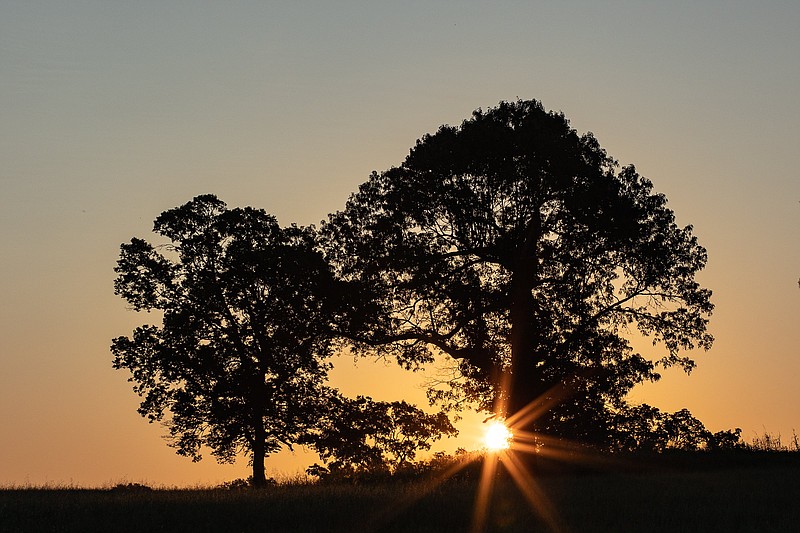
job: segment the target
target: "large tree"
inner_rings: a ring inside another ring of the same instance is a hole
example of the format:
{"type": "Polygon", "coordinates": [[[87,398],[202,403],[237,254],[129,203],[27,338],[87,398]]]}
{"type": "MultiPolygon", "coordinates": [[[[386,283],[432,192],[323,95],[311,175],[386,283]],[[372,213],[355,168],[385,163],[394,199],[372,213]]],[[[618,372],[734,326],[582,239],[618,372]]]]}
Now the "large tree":
{"type": "Polygon", "coordinates": [[[154,230],[164,242],[158,247],[136,237],[121,247],[114,290],[137,311],[157,311],[162,316],[161,325],[144,325],[135,329],[131,337],[120,337],[113,340],[114,368],[130,370],[135,391],[143,398],[138,412],[152,421],[163,421],[168,429],[170,443],[179,453],[199,461],[201,446],[208,446],[220,462],[231,462],[241,451],[250,455],[254,485],[265,484],[264,462],[265,456],[304,437],[320,415],[331,346],[331,324],[337,318],[335,283],[321,254],[316,249],[314,231],[296,227],[280,228],[273,216],[253,208],[231,209],[213,195],[205,195],[161,214],[155,221],[154,230]]]}
{"type": "Polygon", "coordinates": [[[694,280],[706,263],[706,252],[693,235],[691,226],[679,227],[664,195],[652,192],[652,184],[631,166],[621,167],[602,149],[592,134],[579,135],[561,113],[546,111],[538,101],[503,102],[487,111],[478,110],[458,127],[444,126],[419,140],[402,165],[372,176],[324,226],[330,255],[341,278],[360,285],[367,309],[349,331],[356,348],[390,355],[406,366],[428,363],[439,352],[454,359],[458,372],[445,395],[457,393],[510,416],[532,405],[548,406],[526,427],[587,442],[608,442],[613,415],[625,405],[624,395],[637,383],[658,378],[657,367],[678,366],[689,372],[695,364],[682,350],[709,346],[713,340],[705,328],[712,309],[709,292],[694,280]],[[660,352],[647,357],[632,348],[628,335],[635,330],[651,339],[660,352]]]}

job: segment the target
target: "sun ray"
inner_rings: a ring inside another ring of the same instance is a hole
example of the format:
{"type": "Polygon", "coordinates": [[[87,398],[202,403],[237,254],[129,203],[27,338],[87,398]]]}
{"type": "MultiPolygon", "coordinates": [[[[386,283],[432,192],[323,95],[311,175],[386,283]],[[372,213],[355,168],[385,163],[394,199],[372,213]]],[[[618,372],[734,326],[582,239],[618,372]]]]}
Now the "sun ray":
{"type": "Polygon", "coordinates": [[[519,443],[524,443],[536,445],[540,445],[543,444],[543,438],[539,434],[516,429],[513,434],[514,436],[512,444],[515,445],[519,443]]]}
{"type": "MultiPolygon", "coordinates": [[[[606,468],[618,462],[595,450],[582,444],[523,430],[529,424],[576,393],[575,381],[571,379],[561,382],[504,420],[507,395],[499,395],[495,402],[493,415],[485,421],[495,419],[491,428],[492,435],[488,438],[481,477],[477,490],[471,531],[475,533],[482,531],[486,525],[499,462],[501,463],[527,501],[552,530],[560,531],[554,507],[534,477],[530,467],[540,463],[535,459],[530,466],[526,464],[518,453],[539,456],[565,463],[580,464],[594,468],[606,468]]],[[[508,391],[511,381],[505,378],[503,390],[508,391]]]]}
{"type": "Polygon", "coordinates": [[[502,461],[504,466],[523,495],[537,514],[543,519],[550,529],[557,532],[562,531],[558,523],[558,518],[555,512],[554,507],[541,488],[527,469],[514,452],[510,452],[503,455],[502,461]]]}
{"type": "Polygon", "coordinates": [[[473,533],[481,533],[484,529],[486,524],[491,496],[493,490],[499,459],[499,454],[484,454],[480,480],[478,486],[474,509],[471,531],[473,533]]]}
{"type": "Polygon", "coordinates": [[[618,457],[614,457],[588,446],[572,441],[566,439],[556,438],[544,435],[537,435],[536,437],[541,444],[541,453],[549,457],[566,462],[588,466],[593,468],[616,469],[624,465],[624,461],[618,457]]]}
{"type": "Polygon", "coordinates": [[[562,402],[574,393],[574,387],[562,382],[552,387],[542,395],[530,402],[524,407],[507,418],[506,422],[511,428],[523,427],[533,420],[539,418],[554,406],[562,402]]]}
{"type": "Polygon", "coordinates": [[[427,483],[419,485],[412,495],[410,492],[404,499],[392,501],[390,508],[389,506],[365,522],[361,530],[367,532],[384,530],[391,521],[418,501],[422,499],[440,486],[446,481],[465,468],[479,458],[481,454],[473,453],[469,457],[460,459],[448,468],[434,477],[430,479],[427,483]]]}
{"type": "Polygon", "coordinates": [[[537,445],[521,442],[514,442],[511,447],[512,451],[521,452],[531,454],[536,454],[540,453],[540,449],[537,445]]]}
{"type": "MultiPolygon", "coordinates": [[[[507,402],[508,398],[507,394],[500,393],[495,395],[493,407],[493,413],[499,417],[505,417],[507,414],[507,402]]],[[[510,391],[510,387],[512,382],[512,375],[508,372],[503,372],[500,377],[497,390],[500,391],[510,391]]]]}

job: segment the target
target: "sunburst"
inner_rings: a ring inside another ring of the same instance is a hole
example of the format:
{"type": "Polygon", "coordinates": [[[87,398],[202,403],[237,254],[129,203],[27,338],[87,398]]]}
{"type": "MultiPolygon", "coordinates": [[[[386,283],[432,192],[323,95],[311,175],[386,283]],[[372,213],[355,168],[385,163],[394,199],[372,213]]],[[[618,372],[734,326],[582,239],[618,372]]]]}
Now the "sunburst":
{"type": "Polygon", "coordinates": [[[487,425],[483,439],[485,448],[491,453],[496,453],[500,451],[508,449],[511,445],[513,438],[513,433],[505,423],[501,420],[494,420],[487,425]]]}

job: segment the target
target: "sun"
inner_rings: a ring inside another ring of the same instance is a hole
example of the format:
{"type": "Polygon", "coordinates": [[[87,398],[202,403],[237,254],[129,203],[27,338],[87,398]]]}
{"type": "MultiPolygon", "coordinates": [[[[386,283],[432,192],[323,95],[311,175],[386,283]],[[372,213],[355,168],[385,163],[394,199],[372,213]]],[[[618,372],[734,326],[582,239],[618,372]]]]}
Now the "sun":
{"type": "Polygon", "coordinates": [[[511,430],[507,427],[503,421],[495,420],[488,424],[483,439],[485,448],[491,452],[497,452],[508,449],[510,447],[513,436],[511,430]]]}

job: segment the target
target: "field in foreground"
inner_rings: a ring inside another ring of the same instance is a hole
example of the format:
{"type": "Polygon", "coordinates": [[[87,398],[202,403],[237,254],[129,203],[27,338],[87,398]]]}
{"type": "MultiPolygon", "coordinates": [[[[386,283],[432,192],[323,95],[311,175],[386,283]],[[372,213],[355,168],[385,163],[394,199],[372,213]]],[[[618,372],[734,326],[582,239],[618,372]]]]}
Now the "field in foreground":
{"type": "MultiPolygon", "coordinates": [[[[5,532],[218,532],[258,532],[397,531],[430,532],[471,531],[478,482],[473,477],[436,485],[424,481],[370,485],[283,485],[261,490],[155,490],[151,491],[67,489],[0,489],[0,531],[5,532]]],[[[496,481],[484,530],[496,532],[551,531],[555,523],[557,530],[577,532],[594,531],[800,531],[800,462],[794,458],[717,468],[686,468],[630,473],[592,473],[550,474],[537,479],[538,487],[548,500],[552,518],[551,525],[545,524],[510,479],[502,477],[496,481]]]]}

